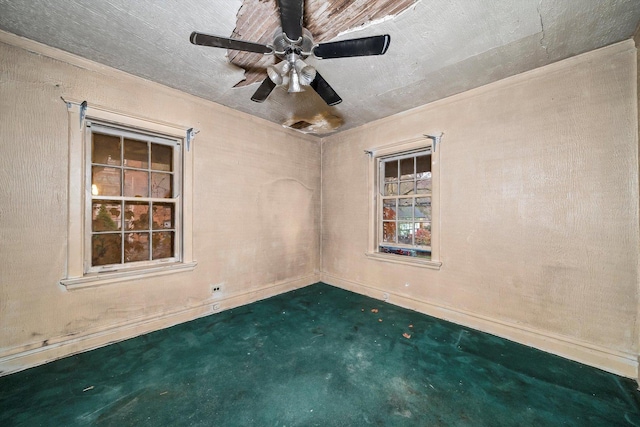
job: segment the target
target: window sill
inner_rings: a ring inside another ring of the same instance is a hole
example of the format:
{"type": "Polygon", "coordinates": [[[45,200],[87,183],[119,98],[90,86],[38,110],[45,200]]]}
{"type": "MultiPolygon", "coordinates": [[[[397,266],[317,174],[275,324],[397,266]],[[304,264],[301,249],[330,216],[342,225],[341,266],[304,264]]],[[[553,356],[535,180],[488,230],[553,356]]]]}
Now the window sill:
{"type": "Polygon", "coordinates": [[[413,266],[422,268],[426,268],[430,269],[439,270],[443,262],[437,261],[417,259],[414,257],[409,257],[400,255],[384,254],[376,252],[366,252],[365,255],[370,259],[380,261],[413,266]]]}
{"type": "Polygon", "coordinates": [[[147,278],[160,276],[182,272],[193,271],[198,263],[196,261],[187,263],[180,263],[135,269],[124,271],[119,271],[100,273],[88,275],[81,277],[68,278],[60,280],[60,284],[64,286],[69,290],[81,289],[91,287],[95,287],[117,282],[147,278]]]}

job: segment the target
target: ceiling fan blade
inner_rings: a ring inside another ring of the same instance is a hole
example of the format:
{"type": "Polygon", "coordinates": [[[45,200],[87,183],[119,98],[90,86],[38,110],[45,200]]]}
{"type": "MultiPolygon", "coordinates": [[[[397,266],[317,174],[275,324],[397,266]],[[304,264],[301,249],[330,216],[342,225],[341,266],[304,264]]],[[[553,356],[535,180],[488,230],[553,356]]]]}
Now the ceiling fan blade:
{"type": "Polygon", "coordinates": [[[195,31],[191,33],[190,42],[195,45],[206,46],[258,53],[268,54],[273,53],[273,49],[266,45],[241,40],[222,37],[196,32],[195,31]]]}
{"type": "Polygon", "coordinates": [[[384,54],[388,49],[390,42],[390,35],[375,36],[353,39],[325,43],[321,43],[313,49],[313,53],[316,57],[324,59],[330,58],[353,57],[359,56],[380,55],[384,54]]]}
{"type": "Polygon", "coordinates": [[[302,35],[303,14],[304,2],[303,0],[278,0],[280,12],[282,30],[291,41],[297,41],[302,35]]]}
{"type": "Polygon", "coordinates": [[[253,95],[252,94],[251,100],[255,102],[264,102],[271,92],[276,86],[276,84],[272,82],[268,76],[262,83],[253,95]]]}
{"type": "Polygon", "coordinates": [[[343,101],[339,96],[320,74],[321,73],[316,72],[316,76],[314,80],[309,84],[320,96],[329,106],[333,106],[338,104],[343,101]]]}

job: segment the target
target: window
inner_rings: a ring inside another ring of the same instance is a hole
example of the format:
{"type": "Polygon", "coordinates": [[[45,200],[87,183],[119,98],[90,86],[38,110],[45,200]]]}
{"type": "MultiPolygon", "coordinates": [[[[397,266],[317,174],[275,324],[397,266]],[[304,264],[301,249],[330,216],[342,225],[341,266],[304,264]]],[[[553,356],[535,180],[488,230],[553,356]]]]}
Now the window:
{"type": "Polygon", "coordinates": [[[178,202],[180,183],[181,162],[180,141],[88,121],[86,128],[90,157],[87,177],[92,196],[87,200],[87,209],[91,212],[90,223],[86,225],[87,237],[85,252],[88,272],[99,271],[179,260],[180,206],[178,202]]]}
{"type": "Polygon", "coordinates": [[[431,198],[432,192],[431,154],[428,148],[420,152],[380,159],[381,195],[378,210],[381,228],[379,235],[379,252],[388,253],[409,256],[414,256],[431,259],[431,198]]]}
{"type": "Polygon", "coordinates": [[[371,229],[368,256],[387,261],[415,264],[439,269],[438,232],[437,226],[439,222],[438,207],[438,160],[432,138],[420,138],[369,151],[371,155],[370,168],[372,199],[370,207],[371,229]]]}
{"type": "Polygon", "coordinates": [[[60,283],[70,289],[106,284],[118,281],[149,277],[194,269],[197,263],[192,259],[192,154],[186,147],[194,134],[191,129],[129,116],[84,103],[66,102],[69,113],[69,161],[67,271],[60,283]]]}

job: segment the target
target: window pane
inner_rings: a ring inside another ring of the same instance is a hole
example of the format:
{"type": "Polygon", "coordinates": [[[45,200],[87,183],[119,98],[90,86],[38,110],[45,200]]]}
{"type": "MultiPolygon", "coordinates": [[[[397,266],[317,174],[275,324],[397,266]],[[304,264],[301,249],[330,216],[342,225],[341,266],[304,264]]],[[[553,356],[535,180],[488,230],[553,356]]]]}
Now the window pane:
{"type": "Polygon", "coordinates": [[[411,245],[413,244],[412,240],[413,230],[413,222],[398,222],[398,243],[401,243],[411,245]]]}
{"type": "Polygon", "coordinates": [[[93,202],[92,207],[92,230],[95,232],[110,231],[116,231],[121,229],[121,204],[117,201],[106,201],[102,202],[93,202]]]}
{"type": "Polygon", "coordinates": [[[125,222],[127,230],[149,230],[149,203],[141,202],[125,202],[125,222]]]}
{"type": "Polygon", "coordinates": [[[84,158],[86,170],[91,173],[88,194],[89,199],[84,211],[84,222],[82,228],[86,233],[84,238],[87,246],[83,251],[85,255],[84,263],[88,273],[104,270],[107,266],[137,268],[139,262],[143,265],[156,264],[168,258],[181,259],[179,240],[182,225],[179,221],[182,201],[176,200],[182,173],[182,160],[180,147],[167,140],[156,140],[139,131],[110,125],[110,130],[103,130],[96,124],[90,129],[91,133],[84,146],[90,153],[84,158]]]}
{"type": "Polygon", "coordinates": [[[432,189],[432,187],[431,172],[427,173],[427,179],[418,180],[416,184],[417,184],[417,193],[419,194],[423,194],[430,193],[432,189]]]}
{"type": "Polygon", "coordinates": [[[153,203],[152,214],[153,228],[154,230],[161,229],[170,229],[174,228],[174,210],[175,206],[171,203],[153,203]]]}
{"type": "Polygon", "coordinates": [[[400,160],[400,170],[401,174],[400,178],[401,180],[414,179],[415,175],[414,174],[414,158],[408,158],[400,160]]]}
{"type": "Polygon", "coordinates": [[[414,257],[431,258],[431,224],[432,214],[431,210],[432,174],[432,154],[425,150],[418,153],[398,153],[396,159],[383,162],[383,168],[382,172],[384,180],[380,182],[383,195],[380,201],[382,205],[382,235],[379,239],[379,252],[384,253],[389,253],[414,257]]]}
{"type": "Polygon", "coordinates": [[[415,217],[416,220],[427,221],[431,221],[431,197],[423,197],[421,198],[416,198],[416,202],[415,217]]]}
{"type": "Polygon", "coordinates": [[[423,179],[427,178],[427,173],[430,179],[431,173],[431,155],[420,156],[416,157],[416,165],[417,179],[423,179]]]}
{"type": "Polygon", "coordinates": [[[153,259],[170,258],[174,256],[174,232],[153,232],[153,259]]]}
{"type": "Polygon", "coordinates": [[[384,242],[395,243],[396,241],[396,223],[391,221],[384,221],[383,224],[383,240],[384,242]]]}
{"type": "Polygon", "coordinates": [[[383,219],[386,220],[392,220],[396,219],[397,215],[396,208],[396,199],[388,199],[383,201],[383,219]]]}
{"type": "Polygon", "coordinates": [[[414,188],[415,184],[413,180],[408,182],[401,182],[400,185],[400,195],[409,195],[414,193],[414,188]]]}
{"type": "Polygon", "coordinates": [[[148,168],[148,143],[129,139],[124,139],[124,165],[128,167],[139,168],[148,168]]]}
{"type": "Polygon", "coordinates": [[[379,246],[379,251],[382,253],[386,253],[405,256],[429,258],[429,252],[425,251],[422,251],[414,249],[399,248],[384,246],[379,246]]]}
{"type": "Polygon", "coordinates": [[[398,184],[394,183],[392,184],[385,184],[384,193],[385,196],[390,196],[399,194],[397,192],[398,188],[398,184]]]}
{"type": "Polygon", "coordinates": [[[172,175],[165,173],[159,173],[151,172],[151,197],[156,198],[172,198],[172,175]]]}
{"type": "Polygon", "coordinates": [[[120,137],[96,133],[92,133],[92,162],[108,165],[121,165],[120,146],[120,137]]]}
{"type": "Polygon", "coordinates": [[[413,219],[413,198],[403,198],[398,200],[398,219],[413,219]]]}
{"type": "Polygon", "coordinates": [[[120,196],[121,180],[121,169],[101,166],[92,166],[92,195],[97,196],[120,196]]]}
{"type": "Polygon", "coordinates": [[[415,256],[419,258],[430,259],[431,259],[431,250],[415,250],[412,252],[416,254],[412,256],[415,256]]]}
{"type": "Polygon", "coordinates": [[[149,173],[144,171],[132,170],[124,170],[124,197],[149,197],[148,180],[149,173]]]}
{"type": "Polygon", "coordinates": [[[97,266],[111,264],[121,264],[121,234],[101,234],[92,236],[92,265],[97,266]]]}
{"type": "Polygon", "coordinates": [[[384,170],[385,182],[393,182],[398,180],[398,162],[397,160],[394,160],[390,161],[384,162],[384,170]]]}
{"type": "Polygon", "coordinates": [[[431,246],[431,227],[430,222],[423,222],[419,223],[415,223],[415,245],[431,246]]]}
{"type": "Polygon", "coordinates": [[[149,254],[149,233],[127,233],[125,236],[124,248],[125,254],[125,262],[145,261],[150,259],[149,254]]]}
{"type": "Polygon", "coordinates": [[[166,171],[172,171],[172,161],[173,147],[165,145],[157,144],[151,144],[151,156],[152,162],[151,169],[155,170],[166,171]]]}

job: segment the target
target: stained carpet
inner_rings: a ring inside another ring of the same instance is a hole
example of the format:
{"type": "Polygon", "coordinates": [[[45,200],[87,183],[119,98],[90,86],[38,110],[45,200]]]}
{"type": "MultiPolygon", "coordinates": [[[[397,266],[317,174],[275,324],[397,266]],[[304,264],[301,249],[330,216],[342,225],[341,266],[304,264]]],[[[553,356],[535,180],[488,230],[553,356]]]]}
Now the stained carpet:
{"type": "Polygon", "coordinates": [[[640,397],[634,381],[489,335],[320,283],[305,288],[0,378],[0,426],[15,426],[413,426],[591,426],[640,425],[640,397]]]}

